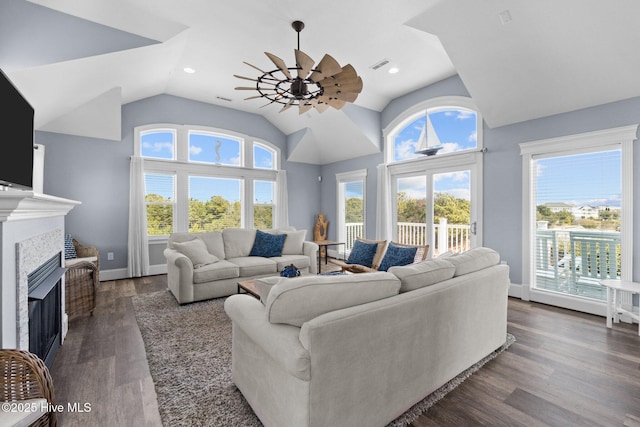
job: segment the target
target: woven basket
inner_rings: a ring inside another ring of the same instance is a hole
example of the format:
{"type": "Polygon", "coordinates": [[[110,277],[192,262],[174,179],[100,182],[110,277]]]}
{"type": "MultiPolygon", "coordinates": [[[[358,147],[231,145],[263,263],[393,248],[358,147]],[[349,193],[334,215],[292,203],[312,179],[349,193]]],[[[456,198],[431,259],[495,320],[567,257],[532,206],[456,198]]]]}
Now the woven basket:
{"type": "MultiPolygon", "coordinates": [[[[55,405],[53,382],[48,369],[42,360],[34,354],[27,351],[14,349],[0,349],[0,401],[6,402],[10,401],[17,402],[30,399],[45,398],[51,405],[55,405]]],[[[30,426],[56,426],[56,417],[55,412],[47,412],[30,426]]]]}
{"type": "Polygon", "coordinates": [[[69,267],[65,275],[65,301],[66,311],[69,317],[90,312],[92,315],[96,305],[95,300],[95,295],[98,283],[98,276],[96,264],[87,261],[83,261],[69,267]]]}

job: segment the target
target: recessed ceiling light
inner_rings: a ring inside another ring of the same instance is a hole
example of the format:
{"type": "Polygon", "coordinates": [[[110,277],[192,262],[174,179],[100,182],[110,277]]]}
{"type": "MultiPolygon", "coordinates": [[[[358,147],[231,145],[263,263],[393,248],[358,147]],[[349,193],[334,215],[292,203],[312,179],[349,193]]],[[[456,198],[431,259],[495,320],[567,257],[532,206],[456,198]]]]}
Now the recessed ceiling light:
{"type": "Polygon", "coordinates": [[[390,74],[394,74],[399,72],[399,68],[395,67],[393,67],[388,70],[388,71],[390,74]]]}
{"type": "Polygon", "coordinates": [[[195,69],[188,67],[186,67],[182,70],[185,72],[191,74],[195,73],[195,69]]]}

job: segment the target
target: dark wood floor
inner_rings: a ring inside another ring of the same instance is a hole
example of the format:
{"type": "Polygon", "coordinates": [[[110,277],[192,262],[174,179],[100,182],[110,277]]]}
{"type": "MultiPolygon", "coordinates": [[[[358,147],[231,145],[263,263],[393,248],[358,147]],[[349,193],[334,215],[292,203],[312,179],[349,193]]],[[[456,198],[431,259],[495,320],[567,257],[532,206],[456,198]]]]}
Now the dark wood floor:
{"type": "MultiPolygon", "coordinates": [[[[509,300],[508,329],[518,340],[508,350],[482,368],[413,423],[413,427],[482,425],[501,426],[640,426],[640,339],[637,334],[637,325],[619,324],[609,331],[603,318],[514,299],[509,300]]],[[[82,413],[63,412],[58,418],[60,426],[161,426],[154,388],[149,372],[143,343],[134,315],[131,296],[166,289],[166,275],[138,279],[101,282],[96,309],[93,317],[83,316],[71,320],[69,332],[51,368],[57,402],[66,406],[67,402],[91,405],[91,411],[82,413]]]]}

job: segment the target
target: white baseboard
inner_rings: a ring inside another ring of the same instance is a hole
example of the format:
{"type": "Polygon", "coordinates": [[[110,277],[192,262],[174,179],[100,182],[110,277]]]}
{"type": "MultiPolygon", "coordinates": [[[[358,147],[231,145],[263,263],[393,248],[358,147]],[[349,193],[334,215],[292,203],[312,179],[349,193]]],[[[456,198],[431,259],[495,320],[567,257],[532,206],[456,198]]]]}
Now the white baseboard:
{"type": "MultiPolygon", "coordinates": [[[[100,282],[105,281],[125,279],[130,278],[126,267],[121,269],[101,270],[100,273],[100,282]]],[[[153,275],[166,274],[167,270],[166,264],[159,265],[154,265],[150,266],[149,275],[153,275]]]]}
{"type": "Polygon", "coordinates": [[[520,284],[510,283],[509,288],[508,295],[511,297],[522,299],[522,285],[520,284]]]}

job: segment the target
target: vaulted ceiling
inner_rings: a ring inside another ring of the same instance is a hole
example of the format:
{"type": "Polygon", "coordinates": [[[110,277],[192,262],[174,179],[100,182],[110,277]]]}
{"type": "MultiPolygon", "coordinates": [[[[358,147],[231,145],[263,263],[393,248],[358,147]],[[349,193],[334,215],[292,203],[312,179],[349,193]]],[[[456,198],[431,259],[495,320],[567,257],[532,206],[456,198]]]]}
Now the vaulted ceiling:
{"type": "Polygon", "coordinates": [[[391,100],[446,78],[458,74],[491,128],[628,98],[640,96],[640,79],[636,78],[640,63],[640,30],[635,22],[640,14],[640,2],[633,0],[606,2],[599,0],[508,0],[404,0],[400,2],[385,0],[326,2],[236,0],[232,2],[156,0],[4,0],[0,5],[0,65],[36,108],[36,129],[120,141],[120,105],[159,94],[168,94],[262,115],[285,134],[296,138],[288,160],[321,165],[380,151],[380,136],[357,118],[382,111],[391,100]],[[318,62],[326,52],[343,65],[351,63],[363,80],[364,88],[352,107],[318,113],[315,109],[300,115],[295,108],[279,113],[281,108],[258,99],[243,100],[252,95],[233,88],[247,85],[232,75],[258,76],[243,60],[265,70],[274,68],[264,52],[273,53],[293,67],[297,36],[290,23],[295,20],[304,20],[305,28],[300,34],[300,49],[318,62]],[[376,70],[371,67],[384,59],[389,63],[376,70]],[[195,74],[184,73],[184,67],[194,68],[195,74]],[[389,68],[398,67],[399,73],[389,74],[389,68]]]}

